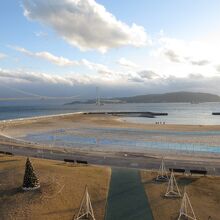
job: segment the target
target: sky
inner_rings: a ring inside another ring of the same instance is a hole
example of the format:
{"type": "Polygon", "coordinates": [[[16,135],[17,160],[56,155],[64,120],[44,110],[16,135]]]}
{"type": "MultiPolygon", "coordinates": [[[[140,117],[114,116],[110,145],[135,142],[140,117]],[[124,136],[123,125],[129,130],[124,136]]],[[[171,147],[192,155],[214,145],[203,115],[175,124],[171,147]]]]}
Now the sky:
{"type": "Polygon", "coordinates": [[[48,0],[9,0],[0,2],[0,97],[23,97],[29,95],[56,96],[76,96],[82,98],[94,98],[96,94],[96,87],[99,87],[101,97],[114,97],[180,91],[210,92],[220,95],[219,85],[220,81],[220,15],[219,11],[220,5],[220,0],[137,0],[48,0]]]}

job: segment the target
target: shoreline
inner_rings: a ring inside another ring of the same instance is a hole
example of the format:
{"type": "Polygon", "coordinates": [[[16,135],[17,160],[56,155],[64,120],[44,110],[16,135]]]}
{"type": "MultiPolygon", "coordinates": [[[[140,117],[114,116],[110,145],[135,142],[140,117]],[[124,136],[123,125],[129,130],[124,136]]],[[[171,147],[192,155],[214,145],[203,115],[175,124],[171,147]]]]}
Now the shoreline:
{"type": "Polygon", "coordinates": [[[16,123],[22,122],[27,123],[31,121],[36,122],[43,120],[49,121],[54,119],[67,118],[72,116],[72,117],[80,115],[82,115],[89,118],[90,117],[92,118],[105,117],[109,119],[108,122],[112,121],[117,122],[119,123],[114,124],[120,127],[124,126],[126,128],[132,127],[137,128],[148,130],[170,130],[189,131],[220,131],[220,125],[212,125],[182,124],[163,124],[147,123],[143,123],[135,122],[131,120],[124,120],[123,117],[110,115],[106,115],[104,111],[102,114],[91,114],[94,112],[86,112],[81,111],[77,112],[67,113],[48,115],[36,116],[24,118],[18,118],[12,119],[0,120],[0,125],[6,126],[11,124],[16,123]]]}
{"type": "MultiPolygon", "coordinates": [[[[121,131],[119,138],[130,140],[132,141],[139,140],[139,134],[141,138],[146,138],[144,132],[148,133],[147,138],[157,138],[158,134],[157,133],[149,136],[149,131],[158,132],[169,132],[173,133],[178,132],[204,132],[215,131],[220,132],[220,126],[207,126],[171,125],[139,124],[124,122],[121,117],[105,115],[94,115],[82,114],[85,112],[76,112],[72,113],[35,117],[18,119],[0,122],[0,145],[10,150],[10,145],[12,149],[21,148],[22,153],[18,150],[23,156],[30,151],[36,152],[33,154],[40,155],[35,151],[57,151],[66,155],[74,153],[85,155],[91,154],[93,156],[110,157],[117,158],[118,154],[126,159],[128,155],[136,155],[135,157],[141,157],[146,158],[150,157],[159,158],[163,156],[171,160],[190,161],[198,161],[196,162],[209,161],[210,163],[220,161],[220,154],[208,152],[194,152],[186,150],[152,148],[139,149],[131,148],[124,146],[117,147],[117,146],[110,145],[106,147],[101,145],[79,144],[72,142],[71,146],[62,145],[62,142],[55,145],[53,145],[53,140],[47,143],[43,143],[33,140],[25,140],[24,137],[29,134],[39,134],[39,133],[51,135],[51,138],[55,133],[53,132],[64,132],[71,136],[78,135],[82,137],[89,137],[91,131],[95,138],[103,138],[107,137],[111,139],[118,135],[118,131],[121,131]]],[[[169,143],[165,133],[164,135],[165,139],[159,139],[165,143],[169,143]]],[[[173,140],[178,140],[178,135],[172,134],[173,140]]],[[[220,139],[217,140],[217,144],[220,140],[220,139]]],[[[179,141],[184,141],[184,139],[179,141]]]]}
{"type": "Polygon", "coordinates": [[[72,113],[65,113],[50,115],[35,116],[31,117],[18,118],[12,119],[0,120],[0,124],[3,123],[13,122],[20,121],[30,120],[43,119],[60,117],[65,116],[63,117],[68,116],[80,114],[84,114],[86,112],[74,112],[72,113]]]}

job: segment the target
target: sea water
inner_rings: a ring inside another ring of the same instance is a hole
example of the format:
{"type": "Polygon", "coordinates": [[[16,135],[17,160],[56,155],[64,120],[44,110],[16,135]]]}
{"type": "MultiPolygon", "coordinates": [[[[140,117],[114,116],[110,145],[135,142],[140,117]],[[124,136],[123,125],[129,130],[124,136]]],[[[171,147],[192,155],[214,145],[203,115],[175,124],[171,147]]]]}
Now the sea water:
{"type": "Polygon", "coordinates": [[[205,142],[207,143],[199,142],[174,142],[167,139],[167,141],[163,141],[159,139],[154,140],[155,136],[166,137],[174,137],[173,140],[175,141],[175,136],[182,137],[187,136],[188,140],[193,137],[198,140],[202,137],[211,139],[213,135],[220,141],[220,131],[191,132],[163,131],[156,131],[122,128],[118,129],[112,128],[113,129],[102,128],[96,129],[80,128],[78,129],[66,129],[65,131],[61,132],[57,130],[45,133],[31,134],[28,135],[23,139],[33,142],[49,145],[53,144],[55,146],[72,147],[89,148],[93,147],[102,149],[123,150],[127,150],[131,149],[140,151],[148,149],[159,150],[176,150],[184,152],[191,152],[216,153],[220,154],[220,146],[216,145],[214,147],[212,142],[205,142]],[[139,138],[136,137],[137,132],[139,138]]]}
{"type": "Polygon", "coordinates": [[[14,101],[0,102],[0,120],[12,119],[48,115],[67,113],[77,112],[82,111],[86,112],[93,111],[142,111],[163,112],[168,113],[168,116],[160,116],[153,118],[127,117],[123,117],[123,120],[139,123],[156,123],[177,124],[200,125],[220,125],[220,116],[216,116],[212,115],[212,112],[220,112],[220,103],[201,103],[197,104],[183,103],[146,103],[118,104],[107,104],[100,106],[93,104],[81,104],[65,105],[65,101],[45,100],[32,102],[28,101],[14,101]]]}

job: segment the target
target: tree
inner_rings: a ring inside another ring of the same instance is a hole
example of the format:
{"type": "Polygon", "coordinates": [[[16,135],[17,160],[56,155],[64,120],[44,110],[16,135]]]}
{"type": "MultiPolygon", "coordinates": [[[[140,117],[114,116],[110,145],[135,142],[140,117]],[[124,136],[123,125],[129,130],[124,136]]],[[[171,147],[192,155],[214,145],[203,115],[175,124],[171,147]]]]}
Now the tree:
{"type": "Polygon", "coordinates": [[[40,188],[40,184],[38,179],[35,173],[32,165],[30,160],[28,159],[30,158],[27,158],[25,168],[25,172],[23,182],[22,189],[25,190],[34,190],[40,188]]]}

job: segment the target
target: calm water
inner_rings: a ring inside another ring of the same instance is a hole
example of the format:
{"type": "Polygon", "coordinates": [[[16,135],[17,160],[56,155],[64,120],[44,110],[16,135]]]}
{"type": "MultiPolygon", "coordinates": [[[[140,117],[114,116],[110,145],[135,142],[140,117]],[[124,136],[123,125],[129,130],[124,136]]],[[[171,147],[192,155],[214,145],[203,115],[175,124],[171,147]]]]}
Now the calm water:
{"type": "MultiPolygon", "coordinates": [[[[204,137],[211,138],[213,134],[212,132],[169,132],[169,133],[161,131],[143,131],[124,129],[121,128],[120,131],[130,135],[125,139],[121,137],[118,133],[117,129],[108,130],[102,129],[96,129],[97,135],[91,135],[87,136],[81,134],[87,130],[83,128],[83,132],[80,134],[74,134],[74,129],[71,134],[69,133],[57,131],[45,133],[31,134],[27,135],[24,139],[30,141],[44,144],[49,145],[53,144],[55,146],[73,147],[76,146],[83,148],[84,147],[92,147],[105,149],[122,150],[126,150],[130,149],[137,150],[144,150],[148,149],[161,150],[176,150],[186,152],[220,153],[220,146],[212,146],[212,142],[208,143],[183,143],[178,143],[159,141],[148,141],[147,135],[152,137],[159,134],[161,136],[174,135],[178,135],[183,136],[187,135],[188,138],[197,136],[198,138],[202,136],[204,137]],[[139,136],[144,135],[146,139],[144,140],[138,140],[131,136],[138,132],[139,136]],[[112,133],[111,137],[105,137],[105,133],[112,133]],[[54,133],[54,132],[56,133],[56,137],[54,133]],[[99,136],[99,138],[96,137],[99,136]]],[[[220,136],[220,132],[215,132],[215,138],[219,139],[220,136]]],[[[94,127],[92,130],[94,131],[94,127]]]]}
{"type": "Polygon", "coordinates": [[[220,125],[220,116],[212,116],[212,112],[220,112],[220,103],[203,103],[199,104],[179,103],[160,103],[138,104],[108,104],[101,106],[97,106],[94,104],[84,104],[68,105],[64,105],[64,102],[59,102],[44,100],[33,103],[28,101],[24,102],[0,102],[0,120],[12,119],[54,114],[68,113],[82,111],[143,111],[166,112],[170,115],[166,116],[163,116],[155,118],[124,118],[124,120],[135,121],[135,122],[146,123],[164,122],[168,124],[189,124],[220,125]]]}

